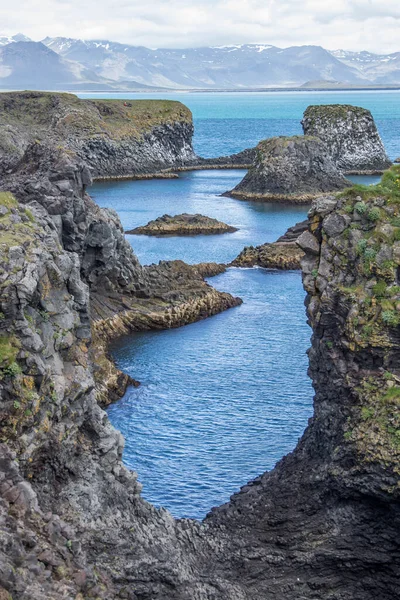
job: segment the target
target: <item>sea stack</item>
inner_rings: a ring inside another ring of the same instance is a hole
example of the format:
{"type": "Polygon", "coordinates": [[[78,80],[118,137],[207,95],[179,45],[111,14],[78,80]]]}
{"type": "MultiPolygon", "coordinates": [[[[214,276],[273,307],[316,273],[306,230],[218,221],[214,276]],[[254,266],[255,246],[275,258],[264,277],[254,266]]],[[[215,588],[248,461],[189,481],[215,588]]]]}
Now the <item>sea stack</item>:
{"type": "Polygon", "coordinates": [[[349,105],[324,105],[320,106],[309,106],[304,113],[302,124],[305,135],[317,136],[324,141],[330,157],[339,169],[348,174],[364,174],[380,172],[388,168],[392,164],[387,154],[370,111],[366,109],[349,105]]]}
{"type": "Polygon", "coordinates": [[[347,187],[350,183],[337,168],[331,159],[324,143],[316,137],[310,136],[295,136],[291,137],[274,137],[258,143],[255,162],[244,178],[228,195],[242,199],[269,201],[284,201],[292,203],[309,203],[314,198],[322,193],[336,191],[347,187]]]}

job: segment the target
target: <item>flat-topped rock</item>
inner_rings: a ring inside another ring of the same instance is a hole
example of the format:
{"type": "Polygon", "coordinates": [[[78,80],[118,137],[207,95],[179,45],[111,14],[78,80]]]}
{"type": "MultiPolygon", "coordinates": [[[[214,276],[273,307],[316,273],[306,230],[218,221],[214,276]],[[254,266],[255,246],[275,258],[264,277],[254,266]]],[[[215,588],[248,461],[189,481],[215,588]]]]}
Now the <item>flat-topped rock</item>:
{"type": "Polygon", "coordinates": [[[295,136],[293,137],[275,137],[258,143],[255,162],[241,182],[227,195],[243,199],[267,201],[284,201],[294,203],[308,203],[322,193],[340,190],[351,184],[337,168],[330,157],[324,144],[320,139],[310,136],[295,136]]]}
{"type": "Polygon", "coordinates": [[[189,235],[218,234],[238,231],[236,228],[219,221],[213,218],[198,214],[190,214],[184,213],[179,215],[173,216],[166,214],[151,221],[146,225],[135,228],[126,232],[128,234],[160,236],[169,235],[182,236],[189,235]]]}
{"type": "Polygon", "coordinates": [[[366,109],[349,105],[324,105],[320,106],[309,106],[304,113],[302,124],[305,135],[317,136],[324,141],[330,157],[339,169],[347,173],[371,173],[380,172],[391,166],[391,162],[387,154],[370,111],[366,109]]]}

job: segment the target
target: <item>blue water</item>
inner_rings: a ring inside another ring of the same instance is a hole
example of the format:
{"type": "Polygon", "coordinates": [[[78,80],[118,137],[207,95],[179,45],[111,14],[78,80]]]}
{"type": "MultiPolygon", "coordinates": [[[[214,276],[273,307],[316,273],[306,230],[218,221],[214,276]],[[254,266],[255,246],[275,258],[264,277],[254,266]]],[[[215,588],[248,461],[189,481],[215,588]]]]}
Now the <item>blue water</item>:
{"type": "Polygon", "coordinates": [[[301,435],[311,414],[312,388],[306,373],[310,331],[306,323],[303,304],[304,296],[299,272],[277,272],[258,269],[231,269],[226,273],[213,279],[212,284],[219,289],[228,291],[243,298],[244,304],[214,317],[179,329],[136,334],[120,340],[113,348],[113,354],[119,367],[141,381],[141,387],[130,389],[122,400],[111,406],[108,412],[110,420],[125,435],[124,462],[138,472],[140,481],[144,484],[143,495],[157,506],[167,507],[176,517],[202,518],[214,506],[227,501],[232,493],[252,478],[273,467],[282,456],[293,448],[301,435]]]}
{"type": "Polygon", "coordinates": [[[255,145],[262,139],[278,135],[293,135],[302,133],[300,122],[304,111],[310,104],[351,104],[371,110],[389,155],[393,160],[400,155],[400,90],[378,91],[286,92],[247,93],[243,92],[223,93],[194,93],[176,92],[157,94],[80,94],[81,97],[128,98],[136,99],[143,98],[163,98],[181,101],[191,109],[193,113],[195,128],[194,145],[196,152],[205,157],[209,157],[230,154],[255,145]]]}
{"type": "Polygon", "coordinates": [[[146,224],[150,220],[166,213],[174,215],[184,212],[205,214],[223,221],[238,228],[238,232],[219,235],[207,235],[191,237],[157,237],[138,235],[127,236],[140,261],[144,264],[165,260],[182,259],[189,263],[195,263],[207,261],[226,262],[233,260],[246,245],[257,245],[274,240],[286,231],[288,227],[305,218],[307,207],[241,201],[219,196],[223,192],[233,188],[244,176],[245,171],[210,170],[181,173],[179,179],[131,181],[96,183],[91,189],[91,195],[101,207],[113,207],[118,212],[125,230],[146,224]]]}
{"type": "MultiPolygon", "coordinates": [[[[272,467],[286,453],[294,448],[312,413],[312,388],[306,373],[310,331],[306,323],[300,273],[258,269],[231,269],[210,281],[213,286],[243,298],[243,305],[201,322],[174,330],[141,333],[125,337],[113,345],[113,355],[119,367],[141,381],[141,387],[128,390],[124,398],[109,408],[111,422],[125,435],[126,445],[123,458],[127,465],[138,472],[143,486],[143,496],[158,506],[165,506],[177,517],[203,518],[212,506],[223,503],[248,480],[272,467]]],[[[190,263],[205,261],[227,262],[233,259],[245,245],[255,245],[275,240],[291,225],[305,217],[307,208],[239,201],[219,196],[223,192],[233,188],[243,175],[242,171],[195,171],[171,180],[100,183],[93,185],[92,194],[99,204],[116,209],[126,230],[141,225],[165,213],[198,212],[220,219],[239,228],[238,233],[186,238],[127,237],[144,265],[163,259],[182,259],[190,263]]],[[[271,135],[301,133],[299,121],[307,104],[337,102],[357,104],[372,109],[391,158],[400,155],[400,92],[310,93],[273,94],[169,94],[168,97],[182,100],[193,110],[196,130],[194,140],[196,151],[204,156],[228,154],[256,144],[260,139],[271,135]]],[[[359,182],[374,183],[378,178],[353,178],[359,182]]],[[[129,95],[134,98],[151,95],[129,95]]]]}

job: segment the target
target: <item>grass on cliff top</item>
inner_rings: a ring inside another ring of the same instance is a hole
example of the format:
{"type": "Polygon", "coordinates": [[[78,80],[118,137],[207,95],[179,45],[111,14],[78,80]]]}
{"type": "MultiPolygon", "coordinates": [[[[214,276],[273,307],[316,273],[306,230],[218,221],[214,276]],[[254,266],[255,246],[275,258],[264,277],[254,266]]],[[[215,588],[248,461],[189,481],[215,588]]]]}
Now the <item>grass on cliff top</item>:
{"type": "Polygon", "coordinates": [[[316,119],[321,118],[330,118],[334,119],[341,118],[347,118],[348,113],[352,113],[358,116],[369,115],[370,111],[361,107],[358,107],[350,105],[333,104],[331,105],[312,105],[307,108],[304,113],[304,118],[316,119]]]}
{"type": "Polygon", "coordinates": [[[261,151],[270,151],[273,147],[277,148],[281,147],[283,148],[287,147],[290,142],[294,142],[298,144],[306,144],[311,141],[315,141],[321,144],[320,138],[310,135],[296,135],[292,136],[280,136],[269,138],[263,140],[258,144],[257,149],[261,151]]]}
{"type": "Polygon", "coordinates": [[[192,115],[190,110],[180,102],[168,100],[86,100],[96,106],[103,120],[109,128],[118,130],[134,126],[139,132],[148,130],[159,124],[168,123],[179,121],[190,123],[192,122],[192,115]]]}
{"type": "MultiPolygon", "coordinates": [[[[77,133],[82,137],[100,133],[107,133],[117,137],[126,135],[137,136],[159,124],[170,123],[178,121],[192,123],[192,112],[180,102],[168,100],[80,99],[75,95],[66,93],[25,91],[27,92],[14,92],[0,93],[0,121],[6,124],[15,124],[19,128],[41,126],[42,130],[52,128],[64,135],[70,132],[77,133]],[[48,126],[52,119],[54,124],[48,126]]],[[[41,138],[41,131],[37,130],[36,137],[41,138]]],[[[30,131],[32,135],[36,132],[30,131]]]]}
{"type": "Polygon", "coordinates": [[[400,165],[393,165],[391,168],[385,171],[380,182],[377,184],[368,186],[356,184],[340,193],[339,197],[354,199],[359,195],[363,200],[367,200],[379,197],[386,198],[387,201],[395,203],[400,202],[400,165]]]}

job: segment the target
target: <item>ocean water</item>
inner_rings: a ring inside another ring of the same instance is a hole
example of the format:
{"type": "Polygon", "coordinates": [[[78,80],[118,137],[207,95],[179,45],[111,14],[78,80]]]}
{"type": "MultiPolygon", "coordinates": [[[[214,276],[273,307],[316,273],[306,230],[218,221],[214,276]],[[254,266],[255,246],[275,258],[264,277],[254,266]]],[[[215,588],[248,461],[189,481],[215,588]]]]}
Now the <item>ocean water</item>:
{"type": "Polygon", "coordinates": [[[228,501],[229,497],[250,479],[272,468],[283,455],[292,450],[303,431],[311,414],[313,392],[308,378],[306,349],[309,345],[310,330],[306,323],[300,273],[271,271],[260,269],[231,269],[211,281],[215,287],[242,297],[243,305],[197,323],[173,330],[140,333],[122,338],[111,349],[119,367],[141,381],[141,387],[129,389],[124,398],[107,409],[110,420],[125,436],[126,444],[123,457],[126,464],[139,473],[139,479],[144,485],[143,496],[157,506],[167,507],[175,517],[203,518],[212,507],[228,501]]]}
{"type": "Polygon", "coordinates": [[[193,114],[195,128],[194,147],[199,156],[210,157],[230,154],[255,145],[262,139],[279,135],[293,135],[302,133],[300,121],[307,106],[314,104],[350,104],[367,108],[372,112],[389,155],[393,160],[400,155],[400,90],[391,91],[366,91],[282,92],[252,93],[242,92],[222,93],[176,92],[157,94],[80,94],[81,97],[126,98],[163,98],[181,101],[190,108],[193,114]]]}
{"type": "Polygon", "coordinates": [[[207,170],[181,173],[179,179],[130,181],[95,183],[91,189],[91,195],[100,206],[114,208],[118,212],[125,230],[129,230],[164,214],[199,213],[216,218],[238,228],[237,232],[220,235],[205,235],[190,237],[158,237],[138,235],[128,235],[127,237],[142,264],[156,263],[160,260],[172,260],[179,258],[191,264],[205,261],[228,262],[234,259],[246,245],[257,245],[274,240],[286,231],[288,227],[305,218],[308,207],[241,201],[221,196],[222,193],[232,188],[243,178],[245,171],[239,170],[207,170]]]}
{"type": "MultiPolygon", "coordinates": [[[[112,345],[112,353],[119,367],[141,381],[141,387],[129,389],[124,397],[108,409],[109,419],[126,437],[123,461],[138,473],[143,486],[143,496],[156,505],[168,508],[174,516],[201,519],[214,506],[229,500],[230,495],[252,478],[273,467],[282,456],[294,448],[312,413],[313,390],[307,375],[307,350],[311,333],[306,322],[301,274],[294,271],[283,272],[257,269],[231,269],[209,282],[217,288],[239,296],[244,300],[242,305],[203,321],[174,330],[139,333],[124,337],[112,345]]],[[[237,233],[212,236],[158,238],[142,236],[127,236],[134,250],[145,265],[163,259],[182,259],[190,263],[205,261],[227,262],[233,259],[245,245],[255,245],[275,240],[291,225],[305,217],[308,208],[248,202],[221,197],[221,193],[234,187],[243,175],[243,170],[183,172],[179,179],[123,182],[96,183],[90,192],[98,204],[116,209],[126,230],[166,213],[199,212],[219,219],[240,228],[237,233]]],[[[227,154],[243,149],[270,135],[300,133],[299,121],[305,107],[312,103],[339,102],[357,104],[371,109],[376,118],[388,151],[392,157],[400,155],[400,94],[396,92],[307,93],[294,94],[172,94],[168,96],[183,100],[193,111],[195,119],[195,148],[203,156],[227,154]]],[[[378,178],[358,178],[357,182],[374,183],[378,178]]]]}

